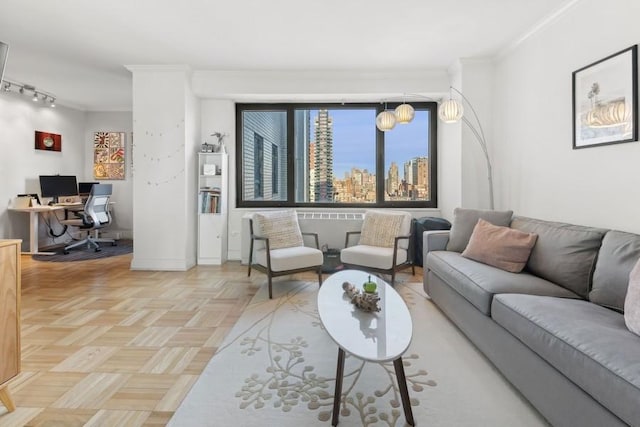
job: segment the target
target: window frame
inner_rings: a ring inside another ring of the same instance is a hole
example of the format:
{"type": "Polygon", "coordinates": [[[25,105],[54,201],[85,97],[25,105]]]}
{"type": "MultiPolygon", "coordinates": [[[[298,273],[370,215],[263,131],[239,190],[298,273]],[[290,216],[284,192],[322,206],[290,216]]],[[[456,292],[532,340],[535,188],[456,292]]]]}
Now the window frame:
{"type": "MultiPolygon", "coordinates": [[[[393,110],[402,102],[370,103],[322,103],[318,102],[308,103],[236,103],[236,139],[235,143],[236,163],[236,208],[272,208],[277,207],[298,208],[437,208],[437,162],[437,103],[431,101],[409,102],[417,110],[429,111],[429,132],[424,136],[428,138],[430,200],[408,201],[384,201],[385,195],[384,132],[377,129],[375,138],[376,154],[375,172],[376,176],[376,203],[296,202],[295,195],[295,159],[294,155],[295,141],[295,111],[302,109],[374,109],[376,115],[385,110],[393,110]],[[244,112],[286,112],[287,148],[286,200],[242,200],[243,188],[243,164],[244,156],[242,147],[243,135],[243,127],[242,116],[244,112]]],[[[374,119],[372,126],[376,127],[374,119]]]]}

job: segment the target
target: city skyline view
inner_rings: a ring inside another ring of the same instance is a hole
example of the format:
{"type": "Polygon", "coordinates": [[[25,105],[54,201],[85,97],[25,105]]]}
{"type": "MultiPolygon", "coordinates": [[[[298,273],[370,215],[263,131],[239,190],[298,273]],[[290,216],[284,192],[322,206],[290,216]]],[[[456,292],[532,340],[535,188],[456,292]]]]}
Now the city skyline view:
{"type": "MultiPolygon", "coordinates": [[[[375,173],[375,163],[376,159],[375,146],[376,131],[375,124],[376,112],[372,109],[327,109],[333,122],[333,171],[336,178],[343,179],[346,173],[350,173],[352,168],[366,169],[371,173],[375,173]]],[[[408,124],[397,124],[394,129],[385,133],[385,172],[389,169],[392,162],[396,163],[399,167],[407,161],[415,157],[429,157],[428,140],[425,136],[429,125],[429,115],[427,111],[417,111],[414,120],[408,124]],[[415,147],[423,147],[424,151],[418,153],[415,147]]],[[[312,124],[318,113],[319,109],[310,109],[312,124]]]]}
{"type": "MultiPolygon", "coordinates": [[[[310,123],[313,127],[307,135],[309,151],[309,202],[372,203],[377,202],[376,155],[376,129],[370,125],[376,121],[370,121],[375,114],[375,110],[367,109],[305,110],[310,123]]],[[[429,200],[429,157],[420,152],[422,144],[414,138],[423,139],[428,133],[428,113],[422,112],[407,126],[401,126],[393,137],[385,136],[384,200],[429,200]],[[421,121],[426,127],[422,130],[421,121]]],[[[428,140],[423,144],[428,154],[428,140]]]]}

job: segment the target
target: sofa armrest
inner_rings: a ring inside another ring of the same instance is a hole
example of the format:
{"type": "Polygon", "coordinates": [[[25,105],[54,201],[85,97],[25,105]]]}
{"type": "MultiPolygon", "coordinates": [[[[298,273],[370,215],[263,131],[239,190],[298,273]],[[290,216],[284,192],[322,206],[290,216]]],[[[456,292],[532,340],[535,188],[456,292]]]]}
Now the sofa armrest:
{"type": "Polygon", "coordinates": [[[449,239],[450,230],[433,230],[431,231],[425,231],[423,234],[423,262],[426,261],[426,254],[430,251],[434,251],[445,250],[449,239]]]}
{"type": "Polygon", "coordinates": [[[440,251],[445,250],[449,239],[450,231],[448,230],[433,230],[423,232],[423,286],[426,293],[428,294],[428,286],[427,286],[429,270],[427,266],[427,256],[430,251],[440,251]]]}

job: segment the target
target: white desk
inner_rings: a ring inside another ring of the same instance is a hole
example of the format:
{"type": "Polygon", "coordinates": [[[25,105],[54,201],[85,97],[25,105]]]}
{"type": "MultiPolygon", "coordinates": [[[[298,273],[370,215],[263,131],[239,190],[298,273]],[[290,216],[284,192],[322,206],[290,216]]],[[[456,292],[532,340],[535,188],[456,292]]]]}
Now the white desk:
{"type": "MultiPolygon", "coordinates": [[[[43,206],[27,207],[23,208],[9,207],[8,209],[12,211],[29,213],[30,217],[30,228],[29,251],[21,253],[23,254],[38,255],[53,255],[54,252],[39,252],[38,242],[39,214],[43,212],[50,212],[72,208],[74,206],[65,206],[57,205],[51,206],[45,205],[43,206]]],[[[82,206],[80,203],[78,206],[82,206]]]]}

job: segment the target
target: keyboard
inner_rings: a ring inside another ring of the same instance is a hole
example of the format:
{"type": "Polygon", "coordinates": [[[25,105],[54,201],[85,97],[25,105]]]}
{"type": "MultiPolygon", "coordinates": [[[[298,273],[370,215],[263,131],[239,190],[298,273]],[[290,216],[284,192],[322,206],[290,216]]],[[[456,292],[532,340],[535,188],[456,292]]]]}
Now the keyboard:
{"type": "Polygon", "coordinates": [[[54,206],[80,206],[83,204],[79,202],[61,202],[59,203],[55,203],[54,206]]]}

